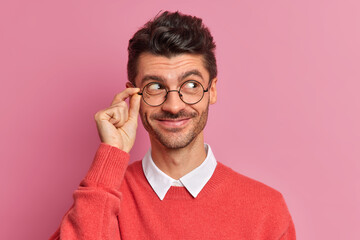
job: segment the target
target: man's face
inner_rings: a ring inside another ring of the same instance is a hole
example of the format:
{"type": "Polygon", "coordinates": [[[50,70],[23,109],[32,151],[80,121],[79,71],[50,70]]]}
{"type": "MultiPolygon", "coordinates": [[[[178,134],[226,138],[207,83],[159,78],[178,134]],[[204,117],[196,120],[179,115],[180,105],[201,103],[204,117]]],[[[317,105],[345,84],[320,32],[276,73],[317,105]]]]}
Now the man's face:
{"type": "MultiPolygon", "coordinates": [[[[196,138],[202,136],[202,132],[207,122],[208,110],[209,104],[216,103],[216,77],[212,82],[209,92],[205,92],[202,100],[196,104],[190,105],[183,102],[180,98],[178,92],[169,92],[166,100],[162,105],[155,107],[147,105],[144,101],[141,101],[140,114],[143,124],[150,136],[151,141],[155,141],[170,149],[174,149],[186,147],[190,143],[196,138]]],[[[158,56],[148,53],[144,53],[139,57],[138,66],[138,73],[135,80],[136,86],[142,89],[147,84],[151,82],[159,82],[169,90],[178,90],[182,83],[188,80],[195,80],[201,83],[206,90],[209,84],[209,74],[203,63],[203,59],[201,55],[183,54],[169,58],[162,56],[158,56]]]]}

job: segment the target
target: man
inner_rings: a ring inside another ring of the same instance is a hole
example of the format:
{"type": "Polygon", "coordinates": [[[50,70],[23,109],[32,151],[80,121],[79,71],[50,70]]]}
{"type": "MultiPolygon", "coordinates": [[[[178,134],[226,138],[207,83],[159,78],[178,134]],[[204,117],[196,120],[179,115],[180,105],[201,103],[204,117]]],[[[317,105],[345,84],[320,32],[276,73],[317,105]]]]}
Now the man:
{"type": "Polygon", "coordinates": [[[137,32],[129,42],[128,79],[127,88],[115,97],[110,107],[96,113],[95,118],[101,143],[88,173],[74,194],[74,204],[64,217],[60,227],[51,239],[223,239],[295,239],[294,225],[281,194],[272,188],[237,173],[216,160],[209,145],[204,144],[203,130],[207,121],[209,105],[217,101],[217,68],[214,54],[215,44],[209,31],[202,23],[201,19],[183,14],[164,12],[137,32]],[[151,148],[142,160],[128,166],[129,153],[135,142],[138,114],[150,136],[151,148]],[[129,105],[124,101],[129,98],[129,105]]]}

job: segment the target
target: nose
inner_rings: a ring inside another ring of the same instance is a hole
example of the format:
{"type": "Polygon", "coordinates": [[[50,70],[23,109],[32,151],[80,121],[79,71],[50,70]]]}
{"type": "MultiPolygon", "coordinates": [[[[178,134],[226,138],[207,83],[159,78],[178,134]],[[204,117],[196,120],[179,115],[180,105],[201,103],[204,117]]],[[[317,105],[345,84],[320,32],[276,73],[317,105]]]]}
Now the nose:
{"type": "Polygon", "coordinates": [[[172,90],[167,93],[167,98],[165,101],[161,106],[162,110],[165,111],[175,114],[177,113],[186,107],[186,105],[180,98],[179,92],[176,90],[172,90]]]}

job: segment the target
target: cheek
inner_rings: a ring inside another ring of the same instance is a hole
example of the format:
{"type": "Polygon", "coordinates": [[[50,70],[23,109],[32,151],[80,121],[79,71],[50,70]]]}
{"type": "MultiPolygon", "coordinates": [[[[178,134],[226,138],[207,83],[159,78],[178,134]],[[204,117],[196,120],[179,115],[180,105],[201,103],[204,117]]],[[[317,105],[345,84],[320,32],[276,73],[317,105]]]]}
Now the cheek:
{"type": "Polygon", "coordinates": [[[149,117],[154,111],[155,110],[151,109],[152,108],[145,103],[143,101],[140,105],[140,107],[139,114],[141,119],[143,123],[144,124],[148,124],[149,120],[150,121],[149,117]]]}
{"type": "Polygon", "coordinates": [[[202,113],[205,111],[207,111],[207,109],[210,103],[210,99],[208,98],[203,98],[202,101],[197,104],[196,103],[196,107],[195,110],[199,113],[201,114],[202,113]]]}
{"type": "Polygon", "coordinates": [[[142,103],[140,106],[139,113],[141,119],[143,123],[144,123],[146,112],[144,107],[142,103]]]}
{"type": "Polygon", "coordinates": [[[148,115],[149,110],[149,106],[142,100],[141,99],[139,113],[141,116],[141,117],[145,115],[148,115]]]}

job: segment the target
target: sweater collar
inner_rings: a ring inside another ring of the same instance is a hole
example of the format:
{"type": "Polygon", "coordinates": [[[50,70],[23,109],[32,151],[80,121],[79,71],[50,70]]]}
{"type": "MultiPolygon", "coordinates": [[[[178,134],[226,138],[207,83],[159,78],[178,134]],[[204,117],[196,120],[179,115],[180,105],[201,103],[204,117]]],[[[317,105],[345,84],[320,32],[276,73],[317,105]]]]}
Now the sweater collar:
{"type": "Polygon", "coordinates": [[[216,160],[209,145],[204,143],[204,145],[207,155],[205,159],[201,165],[182,177],[178,181],[172,178],[160,170],[156,165],[152,159],[151,154],[151,147],[145,155],[142,161],[142,167],[146,178],[149,183],[161,201],[164,199],[166,194],[171,186],[184,186],[191,195],[196,199],[197,196],[209,180],[214,172],[217,164],[216,160]]]}

